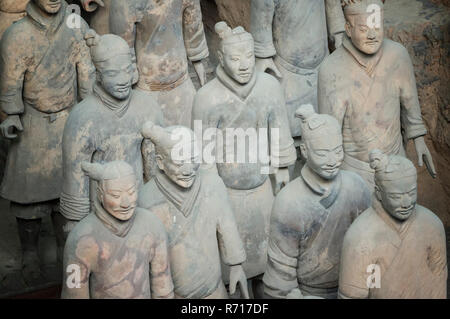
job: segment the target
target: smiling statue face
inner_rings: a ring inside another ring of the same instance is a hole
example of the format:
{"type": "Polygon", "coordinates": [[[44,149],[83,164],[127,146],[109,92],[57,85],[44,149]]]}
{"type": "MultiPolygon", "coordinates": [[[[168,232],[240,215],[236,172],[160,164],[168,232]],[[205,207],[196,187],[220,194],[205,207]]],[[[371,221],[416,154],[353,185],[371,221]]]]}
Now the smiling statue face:
{"type": "MultiPolygon", "coordinates": [[[[198,154],[195,152],[186,152],[186,156],[183,156],[183,154],[178,154],[176,159],[173,159],[171,155],[161,154],[157,154],[157,163],[159,168],[164,171],[167,177],[168,177],[175,183],[181,187],[186,188],[190,188],[194,183],[200,166],[198,158],[198,154]],[[191,154],[196,154],[193,156],[189,155],[191,154]]],[[[192,149],[193,146],[190,144],[184,149],[192,149]]]]}
{"type": "Polygon", "coordinates": [[[102,181],[102,188],[100,198],[103,208],[110,214],[116,218],[123,221],[129,220],[133,216],[137,203],[136,177],[134,175],[130,175],[118,179],[102,181]]]}
{"type": "Polygon", "coordinates": [[[120,100],[124,100],[128,98],[131,93],[132,88],[133,70],[131,59],[131,55],[121,55],[111,58],[106,61],[101,63],[100,70],[100,80],[101,84],[105,91],[115,98],[120,100]]]}
{"type": "Polygon", "coordinates": [[[223,53],[219,51],[219,59],[221,60],[221,64],[227,74],[236,81],[241,84],[245,84],[249,82],[252,77],[255,68],[255,64],[254,45],[252,41],[243,41],[239,42],[225,45],[223,53]]]}
{"type": "Polygon", "coordinates": [[[341,134],[331,134],[325,138],[316,138],[301,145],[302,154],[306,158],[308,167],[312,169],[317,175],[326,180],[333,180],[338,174],[343,161],[344,155],[342,143],[342,138],[341,134]]]}
{"type": "Polygon", "coordinates": [[[35,0],[35,2],[40,9],[45,12],[49,14],[54,14],[58,13],[60,9],[62,4],[62,0],[35,0]]]}
{"type": "Polygon", "coordinates": [[[416,176],[411,176],[407,177],[399,178],[394,181],[384,181],[380,183],[377,182],[376,193],[377,198],[381,201],[384,208],[391,216],[398,220],[402,221],[408,219],[414,210],[417,200],[417,183],[416,176]]]}
{"type": "Polygon", "coordinates": [[[379,13],[381,16],[379,25],[369,22],[373,21],[370,14],[364,14],[354,15],[350,17],[346,24],[346,34],[350,37],[353,44],[357,49],[366,54],[372,55],[378,52],[382,45],[384,36],[383,15],[383,10],[379,13]]]}

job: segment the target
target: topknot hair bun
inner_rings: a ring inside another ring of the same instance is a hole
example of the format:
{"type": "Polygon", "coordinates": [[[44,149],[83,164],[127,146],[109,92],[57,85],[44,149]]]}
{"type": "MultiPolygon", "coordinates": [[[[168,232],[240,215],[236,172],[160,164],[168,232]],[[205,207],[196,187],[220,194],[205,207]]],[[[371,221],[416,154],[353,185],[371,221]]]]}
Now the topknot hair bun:
{"type": "Polygon", "coordinates": [[[100,41],[100,37],[93,29],[89,29],[85,35],[84,39],[85,38],[87,46],[91,48],[91,47],[96,46],[98,45],[100,41]]]}
{"type": "Polygon", "coordinates": [[[315,114],[316,114],[313,105],[309,104],[305,104],[305,105],[300,106],[295,113],[295,116],[303,121],[307,120],[309,118],[315,114]]]}
{"type": "Polygon", "coordinates": [[[215,26],[215,31],[222,40],[224,39],[232,33],[232,29],[228,26],[226,22],[222,21],[220,22],[218,22],[215,26]]]}
{"type": "Polygon", "coordinates": [[[377,172],[382,171],[383,171],[387,168],[388,162],[388,156],[377,149],[371,151],[369,155],[370,167],[377,172]]]}

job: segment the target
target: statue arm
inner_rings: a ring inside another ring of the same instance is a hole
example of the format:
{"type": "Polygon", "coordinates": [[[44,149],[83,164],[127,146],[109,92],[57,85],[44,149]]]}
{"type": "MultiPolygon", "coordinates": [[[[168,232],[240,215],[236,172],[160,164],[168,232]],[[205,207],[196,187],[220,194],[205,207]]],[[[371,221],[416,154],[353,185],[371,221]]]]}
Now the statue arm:
{"type": "Polygon", "coordinates": [[[185,0],[185,8],[183,14],[183,29],[184,41],[188,57],[191,62],[195,62],[203,60],[209,56],[209,52],[206,40],[202,18],[201,6],[199,0],[185,0]]]}
{"type": "Polygon", "coordinates": [[[275,0],[251,0],[251,24],[250,29],[255,41],[255,54],[257,58],[271,58],[277,54],[274,44],[273,37],[273,32],[272,28],[275,11],[275,0]]]}
{"type": "MultiPolygon", "coordinates": [[[[73,234],[70,234],[67,240],[64,251],[63,276],[61,299],[89,299],[90,297],[89,282],[90,272],[90,261],[87,259],[80,260],[77,255],[77,247],[80,242],[74,238],[73,234]]],[[[89,247],[84,247],[88,249],[79,250],[80,254],[84,251],[90,251],[89,247]]]]}
{"type": "Polygon", "coordinates": [[[412,62],[406,49],[402,47],[402,55],[398,60],[402,65],[400,73],[401,73],[399,81],[400,85],[400,93],[401,113],[402,125],[407,139],[414,139],[426,135],[427,131],[422,119],[420,103],[419,102],[415,76],[412,62]]]}
{"type": "Polygon", "coordinates": [[[246,259],[246,254],[242,240],[238,231],[236,219],[229,200],[226,188],[221,179],[217,175],[217,184],[213,185],[221,196],[217,199],[221,204],[220,214],[217,226],[217,235],[221,256],[223,263],[229,266],[241,265],[246,259]]]}
{"type": "Polygon", "coordinates": [[[143,5],[143,1],[135,1],[111,0],[110,9],[109,24],[110,32],[123,38],[128,44],[130,48],[132,56],[132,60],[135,74],[133,84],[138,81],[136,52],[135,48],[136,34],[136,24],[139,20],[137,12],[146,9],[143,7],[138,9],[137,6],[143,5]]]}
{"type": "Polygon", "coordinates": [[[345,103],[342,103],[337,94],[338,89],[336,88],[335,75],[329,73],[325,64],[324,64],[319,68],[318,83],[318,114],[327,114],[332,116],[336,118],[341,126],[342,127],[343,125],[346,109],[345,103]]]}
{"type": "Polygon", "coordinates": [[[24,107],[22,94],[23,88],[24,76],[27,70],[27,55],[21,51],[25,44],[21,43],[17,43],[17,35],[13,31],[16,29],[9,28],[4,34],[0,43],[0,110],[10,116],[13,115],[21,115],[24,111],[24,107]]]}
{"type": "MultiPolygon", "coordinates": [[[[94,84],[96,80],[96,70],[91,58],[90,50],[83,39],[80,43],[80,52],[78,57],[77,68],[79,98],[82,100],[91,94],[92,94],[94,84]]],[[[85,21],[83,19],[83,31],[87,31],[88,27],[85,21]]]]}
{"type": "MultiPolygon", "coordinates": [[[[280,215],[276,210],[278,205],[276,200],[274,205],[274,209],[272,213],[268,249],[268,258],[266,270],[263,278],[265,294],[273,298],[281,299],[285,299],[294,289],[298,289],[297,270],[298,257],[300,253],[300,235],[299,231],[289,226],[290,223],[280,220],[280,215]]],[[[284,217],[288,217],[283,212],[284,217]]]]}
{"type": "Polygon", "coordinates": [[[60,212],[66,219],[78,221],[88,215],[90,210],[89,185],[89,179],[82,170],[81,165],[83,161],[91,162],[94,150],[90,137],[91,132],[86,127],[88,126],[81,127],[76,124],[81,120],[75,116],[81,113],[72,113],[67,122],[64,130],[62,146],[63,150],[63,180],[62,191],[60,197],[60,212]]]}
{"type": "Polygon", "coordinates": [[[157,225],[159,229],[157,241],[158,242],[154,251],[154,256],[151,262],[150,267],[150,275],[151,285],[152,299],[172,299],[174,296],[174,288],[171,275],[169,255],[168,240],[166,232],[163,225],[158,221],[157,225]]]}
{"type": "Polygon", "coordinates": [[[342,37],[345,30],[345,23],[346,23],[340,0],[325,0],[327,24],[329,37],[334,41],[336,49],[342,44],[342,37]]]}

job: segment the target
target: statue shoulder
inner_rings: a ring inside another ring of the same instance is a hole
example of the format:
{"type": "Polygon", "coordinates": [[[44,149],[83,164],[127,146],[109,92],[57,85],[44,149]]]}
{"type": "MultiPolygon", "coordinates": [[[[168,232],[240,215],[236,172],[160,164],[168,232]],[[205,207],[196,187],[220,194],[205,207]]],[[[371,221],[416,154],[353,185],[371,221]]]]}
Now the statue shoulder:
{"type": "Polygon", "coordinates": [[[146,229],[150,232],[157,237],[161,238],[161,235],[166,237],[166,231],[164,226],[162,222],[155,213],[150,210],[152,209],[146,209],[141,207],[137,207],[135,212],[136,216],[135,223],[146,229]]]}
{"type": "Polygon", "coordinates": [[[375,212],[371,206],[360,215],[356,219],[351,225],[345,234],[344,243],[353,246],[366,245],[371,242],[376,242],[373,238],[375,233],[378,228],[380,221],[377,217],[375,212]]]}
{"type": "Polygon", "coordinates": [[[154,206],[159,204],[165,201],[165,197],[164,196],[159,190],[155,182],[154,178],[141,187],[138,197],[138,207],[149,210],[150,209],[154,206]]]}
{"type": "Polygon", "coordinates": [[[430,210],[427,208],[423,206],[417,204],[416,207],[416,211],[418,215],[419,222],[421,223],[425,223],[433,229],[433,233],[436,233],[441,232],[445,234],[445,229],[443,223],[439,217],[430,210]]]}

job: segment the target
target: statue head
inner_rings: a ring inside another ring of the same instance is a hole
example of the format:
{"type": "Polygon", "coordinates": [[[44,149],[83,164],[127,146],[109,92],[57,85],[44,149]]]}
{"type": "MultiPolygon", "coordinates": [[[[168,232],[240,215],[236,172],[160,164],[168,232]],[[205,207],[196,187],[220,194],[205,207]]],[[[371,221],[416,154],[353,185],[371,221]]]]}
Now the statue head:
{"type": "Polygon", "coordinates": [[[247,84],[252,78],[255,68],[254,40],[251,34],[245,31],[243,27],[239,27],[232,29],[224,22],[220,22],[215,25],[215,30],[221,40],[220,47],[218,54],[220,64],[228,75],[233,79],[240,84],[247,84]]]}
{"type": "Polygon", "coordinates": [[[33,0],[34,2],[40,10],[47,14],[52,15],[58,13],[62,6],[62,0],[33,0]]]}
{"type": "Polygon", "coordinates": [[[119,100],[126,100],[130,95],[132,90],[133,70],[131,51],[126,41],[117,35],[109,34],[100,36],[93,30],[89,30],[85,37],[87,44],[90,48],[92,60],[97,70],[97,80],[104,90],[113,97],[119,100]]]}
{"type": "Polygon", "coordinates": [[[370,164],[371,168],[375,170],[375,196],[382,204],[385,210],[394,218],[400,221],[407,220],[414,211],[417,200],[417,174],[416,169],[412,162],[403,156],[388,156],[379,150],[374,150],[369,154],[370,164]]]}
{"type": "Polygon", "coordinates": [[[384,1],[378,0],[341,0],[346,20],[346,24],[345,27],[347,36],[350,38],[354,46],[360,51],[368,55],[372,55],[378,52],[382,45],[384,37],[384,14],[383,5],[384,1]]]}
{"type": "Polygon", "coordinates": [[[115,161],[104,164],[84,162],[82,164],[83,171],[92,179],[98,181],[97,192],[97,197],[103,208],[111,215],[117,219],[123,221],[129,220],[134,214],[137,203],[137,180],[133,168],[127,163],[123,161],[115,161]]]}
{"type": "Polygon", "coordinates": [[[189,188],[194,184],[200,164],[199,160],[200,154],[197,141],[194,133],[191,129],[181,126],[174,126],[163,128],[148,121],[141,130],[144,137],[150,139],[155,146],[156,160],[159,169],[164,172],[168,178],[178,185],[184,188],[189,188]]]}
{"type": "Polygon", "coordinates": [[[308,104],[300,107],[296,112],[296,117],[301,118],[302,138],[300,148],[302,155],[306,160],[306,165],[320,177],[325,180],[333,180],[338,174],[344,158],[342,134],[341,127],[336,119],[329,115],[316,113],[312,105],[308,104]]]}

